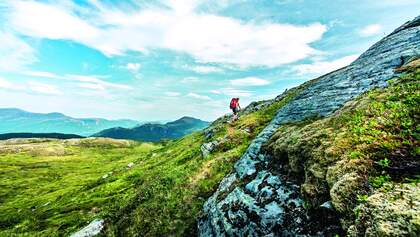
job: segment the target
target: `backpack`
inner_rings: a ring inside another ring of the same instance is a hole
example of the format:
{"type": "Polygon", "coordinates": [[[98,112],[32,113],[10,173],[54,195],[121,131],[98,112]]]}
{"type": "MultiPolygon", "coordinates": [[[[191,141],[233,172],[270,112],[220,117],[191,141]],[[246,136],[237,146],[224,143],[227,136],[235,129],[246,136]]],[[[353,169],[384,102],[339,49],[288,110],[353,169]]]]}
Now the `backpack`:
{"type": "Polygon", "coordinates": [[[232,109],[236,108],[238,103],[238,99],[236,98],[232,98],[230,104],[230,109],[232,109]]]}

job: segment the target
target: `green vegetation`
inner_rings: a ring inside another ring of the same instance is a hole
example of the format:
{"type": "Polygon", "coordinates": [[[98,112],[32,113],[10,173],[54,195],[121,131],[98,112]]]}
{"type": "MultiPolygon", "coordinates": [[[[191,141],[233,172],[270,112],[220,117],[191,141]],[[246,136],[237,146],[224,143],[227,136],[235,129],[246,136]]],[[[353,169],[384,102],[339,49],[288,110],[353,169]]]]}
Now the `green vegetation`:
{"type": "Polygon", "coordinates": [[[401,181],[401,177],[416,175],[414,168],[418,166],[420,128],[418,127],[420,111],[420,70],[407,74],[391,81],[389,87],[371,90],[350,103],[329,118],[305,121],[282,126],[272,140],[278,144],[273,149],[297,149],[293,145],[301,146],[302,153],[311,150],[312,157],[303,156],[303,158],[314,158],[319,159],[319,163],[331,165],[331,162],[349,159],[348,163],[352,164],[363,163],[373,168],[368,170],[371,176],[378,176],[377,181],[381,180],[385,182],[391,178],[401,181]]]}
{"type": "Polygon", "coordinates": [[[105,235],[134,236],[190,236],[195,234],[197,222],[196,221],[205,201],[215,190],[218,184],[232,169],[234,164],[240,157],[249,145],[252,140],[272,119],[278,108],[282,106],[296,94],[297,89],[289,91],[286,97],[252,113],[240,114],[239,120],[232,124],[227,123],[227,118],[217,120],[209,127],[214,136],[208,140],[212,141],[221,138],[226,138],[225,142],[221,143],[208,157],[203,158],[200,149],[201,145],[207,141],[204,137],[204,132],[197,132],[174,141],[165,142],[165,146],[154,152],[154,156],[143,162],[142,169],[132,176],[133,182],[137,183],[137,193],[128,206],[120,209],[109,216],[109,220],[119,220],[109,225],[105,231],[105,235]]]}
{"type": "Polygon", "coordinates": [[[390,162],[391,161],[386,158],[383,159],[378,161],[377,164],[378,164],[383,167],[385,167],[383,168],[389,167],[390,162]]]}
{"type": "Polygon", "coordinates": [[[362,195],[357,195],[357,199],[358,203],[366,203],[368,198],[368,195],[364,194],[362,195]]]}
{"type": "MultiPolygon", "coordinates": [[[[62,236],[75,232],[96,218],[105,218],[106,224],[103,235],[112,236],[186,236],[195,234],[197,218],[206,199],[213,193],[221,179],[230,172],[234,164],[247,148],[252,140],[272,119],[278,110],[313,81],[286,92],[280,100],[255,103],[249,107],[264,105],[258,110],[244,110],[237,121],[230,125],[227,117],[217,120],[205,131],[196,132],[179,139],[152,144],[109,139],[76,139],[67,141],[39,139],[28,139],[0,142],[0,236],[20,235],[39,236],[62,236]],[[203,159],[200,145],[216,140],[222,141],[203,159]]],[[[315,208],[330,197],[337,211],[354,219],[354,206],[367,202],[371,190],[380,190],[392,182],[407,182],[411,185],[419,183],[415,168],[419,166],[419,130],[417,126],[420,106],[419,86],[420,72],[415,71],[393,81],[389,87],[370,91],[344,107],[329,118],[312,118],[299,123],[292,123],[282,126],[265,149],[272,151],[275,158],[282,162],[287,161],[291,172],[305,178],[302,189],[308,207],[315,208]]]]}
{"type": "Polygon", "coordinates": [[[153,142],[157,142],[166,139],[174,139],[179,138],[191,133],[202,129],[208,126],[209,122],[204,121],[190,117],[183,117],[179,119],[171,122],[169,122],[164,124],[148,123],[131,128],[127,128],[117,127],[103,130],[99,132],[92,135],[92,137],[104,137],[120,139],[129,139],[139,141],[153,142]]]}
{"type": "Polygon", "coordinates": [[[376,89],[369,92],[364,96],[358,99],[360,107],[348,113],[343,114],[335,123],[336,127],[343,126],[348,131],[347,134],[349,138],[347,142],[352,147],[354,151],[350,153],[351,158],[358,158],[372,161],[373,167],[370,171],[370,176],[369,180],[373,187],[377,188],[382,187],[384,183],[391,181],[391,177],[401,182],[401,177],[404,177],[416,175],[414,168],[419,166],[418,154],[420,131],[418,126],[420,110],[420,73],[417,71],[402,76],[390,81],[390,86],[384,89],[376,89]]]}
{"type": "MultiPolygon", "coordinates": [[[[419,156],[419,144],[420,130],[418,126],[420,118],[420,71],[417,59],[417,66],[399,77],[389,81],[389,86],[385,88],[377,88],[367,92],[349,103],[329,117],[315,120],[311,119],[305,121],[283,125],[273,137],[267,146],[267,151],[272,151],[275,161],[286,163],[291,174],[303,181],[302,192],[308,203],[308,207],[316,208],[326,200],[332,200],[333,205],[343,218],[341,222],[344,229],[349,228],[356,220],[354,208],[358,205],[362,205],[373,195],[394,190],[403,182],[407,183],[407,190],[417,190],[420,163],[419,156]]],[[[366,213],[357,210],[362,217],[368,218],[366,213]]]]}
{"type": "Polygon", "coordinates": [[[416,175],[412,178],[405,178],[404,182],[409,183],[415,184],[419,184],[420,182],[420,175],[416,175]]]}
{"type": "Polygon", "coordinates": [[[24,234],[28,236],[52,236],[68,234],[77,230],[97,216],[103,216],[122,205],[126,205],[135,192],[135,184],[128,177],[135,171],[126,166],[132,162],[137,166],[150,155],[148,154],[160,146],[146,143],[140,144],[130,142],[99,139],[69,140],[65,141],[55,140],[28,140],[24,139],[19,142],[0,142],[0,178],[1,182],[0,205],[0,236],[10,236],[16,234],[24,234]]]}
{"type": "Polygon", "coordinates": [[[380,176],[376,176],[370,177],[369,182],[373,187],[378,188],[382,187],[384,184],[390,181],[391,181],[391,177],[388,175],[378,175],[380,176]]]}
{"type": "Polygon", "coordinates": [[[227,118],[214,122],[209,129],[213,130],[213,137],[205,141],[203,130],[176,140],[152,144],[100,138],[94,139],[79,139],[63,141],[57,140],[21,140],[15,144],[8,141],[1,143],[0,164],[0,176],[2,192],[0,196],[0,236],[17,235],[45,236],[68,235],[80,229],[96,218],[104,218],[106,222],[104,236],[184,236],[194,234],[196,230],[196,220],[206,199],[213,193],[221,179],[231,171],[234,163],[241,155],[255,136],[270,122],[277,110],[297,94],[304,86],[288,91],[283,99],[274,101],[257,111],[240,114],[239,120],[232,124],[227,124],[227,118]],[[222,137],[227,138],[207,157],[203,159],[200,148],[203,143],[217,139],[222,137]],[[130,169],[127,165],[131,163],[135,164],[130,169]]]}

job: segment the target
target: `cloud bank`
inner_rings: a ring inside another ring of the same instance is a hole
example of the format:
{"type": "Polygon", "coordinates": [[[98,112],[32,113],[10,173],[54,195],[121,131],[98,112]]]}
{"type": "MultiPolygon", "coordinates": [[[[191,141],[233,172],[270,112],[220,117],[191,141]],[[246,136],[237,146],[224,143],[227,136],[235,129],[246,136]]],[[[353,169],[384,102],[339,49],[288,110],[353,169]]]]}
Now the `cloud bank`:
{"type": "MultiPolygon", "coordinates": [[[[200,62],[225,63],[243,67],[254,66],[265,66],[272,67],[306,58],[318,53],[310,44],[320,39],[327,29],[325,25],[318,23],[307,25],[243,22],[233,18],[203,13],[198,13],[194,10],[198,3],[197,1],[166,1],[166,8],[150,7],[128,12],[115,7],[108,7],[96,1],[91,1],[91,8],[96,8],[87,15],[79,12],[78,8],[71,5],[50,4],[32,1],[13,1],[10,22],[15,30],[21,34],[37,38],[70,40],[98,50],[108,56],[123,55],[130,51],[148,53],[151,49],[158,48],[166,49],[189,54],[200,62]]],[[[213,69],[197,67],[197,71],[205,73],[213,69]]]]}
{"type": "Polygon", "coordinates": [[[367,37],[379,34],[381,32],[382,28],[383,27],[379,24],[371,24],[366,26],[361,29],[360,28],[359,34],[363,37],[367,37]]]}

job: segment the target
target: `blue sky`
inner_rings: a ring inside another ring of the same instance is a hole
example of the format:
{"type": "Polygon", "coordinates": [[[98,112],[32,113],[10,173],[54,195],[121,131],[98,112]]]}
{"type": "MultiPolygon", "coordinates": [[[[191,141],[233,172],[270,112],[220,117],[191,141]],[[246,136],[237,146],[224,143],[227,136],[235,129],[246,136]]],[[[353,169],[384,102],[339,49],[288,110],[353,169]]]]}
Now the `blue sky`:
{"type": "Polygon", "coordinates": [[[273,98],[288,88],[348,64],[370,46],[400,25],[419,14],[420,0],[351,1],[347,0],[321,1],[301,0],[262,0],[258,1],[230,0],[216,1],[204,0],[124,1],[74,0],[34,1],[6,0],[0,2],[0,107],[15,107],[35,112],[60,112],[77,117],[130,118],[140,120],[171,120],[187,115],[210,120],[229,112],[228,105],[231,97],[240,97],[242,105],[258,100],[273,98]]]}

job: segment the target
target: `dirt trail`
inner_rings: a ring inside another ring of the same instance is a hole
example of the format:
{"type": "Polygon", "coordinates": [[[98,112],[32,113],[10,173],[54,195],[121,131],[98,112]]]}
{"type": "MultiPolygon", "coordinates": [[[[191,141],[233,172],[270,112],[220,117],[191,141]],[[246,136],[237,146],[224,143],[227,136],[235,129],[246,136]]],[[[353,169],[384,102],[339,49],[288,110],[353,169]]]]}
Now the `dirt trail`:
{"type": "Polygon", "coordinates": [[[232,137],[234,135],[234,131],[235,129],[233,125],[228,123],[227,126],[227,133],[228,137],[232,137]]]}

